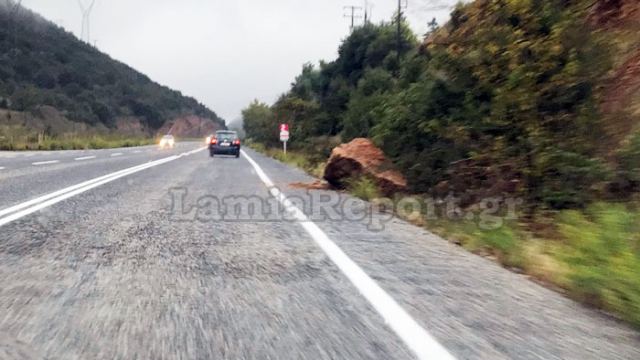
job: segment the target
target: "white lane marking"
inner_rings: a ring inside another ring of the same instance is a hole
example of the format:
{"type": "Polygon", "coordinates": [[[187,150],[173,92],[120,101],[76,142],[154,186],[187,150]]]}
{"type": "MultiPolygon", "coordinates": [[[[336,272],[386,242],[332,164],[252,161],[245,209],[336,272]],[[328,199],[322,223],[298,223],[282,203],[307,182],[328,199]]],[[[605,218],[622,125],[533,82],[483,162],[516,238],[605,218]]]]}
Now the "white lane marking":
{"type": "Polygon", "coordinates": [[[112,156],[110,157],[116,157],[121,156],[124,154],[122,153],[114,153],[110,155],[112,156]]]}
{"type": "Polygon", "coordinates": [[[6,168],[4,167],[0,167],[0,170],[4,170],[6,168]]]}
{"type": "Polygon", "coordinates": [[[59,160],[51,160],[53,161],[48,161],[36,162],[32,163],[33,166],[37,166],[53,164],[59,163],[59,160]]]}
{"type": "Polygon", "coordinates": [[[81,157],[73,159],[76,161],[82,161],[87,160],[94,159],[97,157],[95,156],[84,156],[86,157],[81,157]]]}
{"type": "Polygon", "coordinates": [[[186,156],[191,155],[204,150],[209,148],[205,146],[206,147],[202,147],[191,151],[186,153],[188,155],[186,156]]]}
{"type": "Polygon", "coordinates": [[[259,165],[242,149],[242,154],[254,168],[258,176],[269,189],[270,194],[276,198],[298,221],[301,225],[330,259],[343,273],[382,317],[391,328],[414,353],[420,359],[438,360],[442,359],[451,360],[455,358],[422,327],[387,293],[352,260],[313,222],[282,193],[275,186],[259,165]]]}
{"type": "Polygon", "coordinates": [[[11,207],[6,209],[0,210],[0,227],[23,217],[55,204],[69,198],[118,179],[138,172],[153,167],[169,162],[205,149],[201,148],[185,154],[175,155],[122,170],[74,185],[20,204],[11,207]]]}
{"type": "Polygon", "coordinates": [[[133,151],[133,153],[137,153],[135,154],[140,153],[143,151],[137,150],[133,151]]]}

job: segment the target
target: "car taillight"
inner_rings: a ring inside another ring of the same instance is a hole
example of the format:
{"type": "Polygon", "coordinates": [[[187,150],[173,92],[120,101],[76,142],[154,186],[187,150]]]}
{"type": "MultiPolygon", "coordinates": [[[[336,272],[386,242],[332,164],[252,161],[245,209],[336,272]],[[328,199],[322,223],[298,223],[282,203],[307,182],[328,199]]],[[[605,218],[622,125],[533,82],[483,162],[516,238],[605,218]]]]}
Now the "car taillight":
{"type": "Polygon", "coordinates": [[[212,138],[211,140],[211,144],[215,144],[213,145],[217,144],[217,139],[216,138],[212,138]]]}
{"type": "Polygon", "coordinates": [[[240,140],[236,139],[238,140],[234,140],[233,142],[233,145],[240,145],[240,140]]]}

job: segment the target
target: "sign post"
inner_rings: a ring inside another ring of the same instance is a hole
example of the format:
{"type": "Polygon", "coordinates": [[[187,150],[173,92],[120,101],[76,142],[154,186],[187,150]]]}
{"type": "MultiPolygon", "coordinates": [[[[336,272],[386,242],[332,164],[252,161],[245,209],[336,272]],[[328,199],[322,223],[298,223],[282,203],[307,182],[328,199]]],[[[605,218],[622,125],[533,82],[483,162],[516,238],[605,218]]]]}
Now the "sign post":
{"type": "Polygon", "coordinates": [[[287,124],[280,124],[279,128],[280,130],[280,141],[283,142],[283,147],[284,155],[286,155],[287,151],[287,143],[289,139],[290,135],[289,130],[289,125],[287,124]]]}

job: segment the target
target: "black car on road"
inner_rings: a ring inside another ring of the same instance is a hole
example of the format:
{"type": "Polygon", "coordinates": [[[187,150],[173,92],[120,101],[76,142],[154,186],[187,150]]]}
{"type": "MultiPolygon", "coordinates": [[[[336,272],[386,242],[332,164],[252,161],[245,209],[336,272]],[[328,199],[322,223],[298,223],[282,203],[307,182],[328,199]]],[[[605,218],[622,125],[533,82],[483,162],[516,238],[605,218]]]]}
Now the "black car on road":
{"type": "Polygon", "coordinates": [[[234,155],[236,158],[240,156],[241,143],[239,138],[237,132],[233,131],[224,130],[222,131],[217,131],[214,136],[212,136],[209,144],[209,148],[210,156],[213,157],[217,154],[234,155]]]}

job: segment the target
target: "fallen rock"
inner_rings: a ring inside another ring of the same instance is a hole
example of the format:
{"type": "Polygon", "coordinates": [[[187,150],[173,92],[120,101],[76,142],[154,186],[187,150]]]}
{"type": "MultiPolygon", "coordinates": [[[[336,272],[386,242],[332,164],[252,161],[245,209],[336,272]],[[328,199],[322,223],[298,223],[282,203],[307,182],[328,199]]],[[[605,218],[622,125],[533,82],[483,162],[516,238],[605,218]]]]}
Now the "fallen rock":
{"type": "Polygon", "coordinates": [[[387,196],[397,192],[402,192],[407,190],[407,182],[403,175],[397,171],[393,169],[381,150],[373,144],[370,140],[363,138],[358,138],[346,144],[343,144],[333,149],[329,160],[325,168],[324,179],[333,186],[339,188],[343,188],[347,187],[349,179],[361,176],[370,176],[376,183],[383,194],[387,196]]]}

